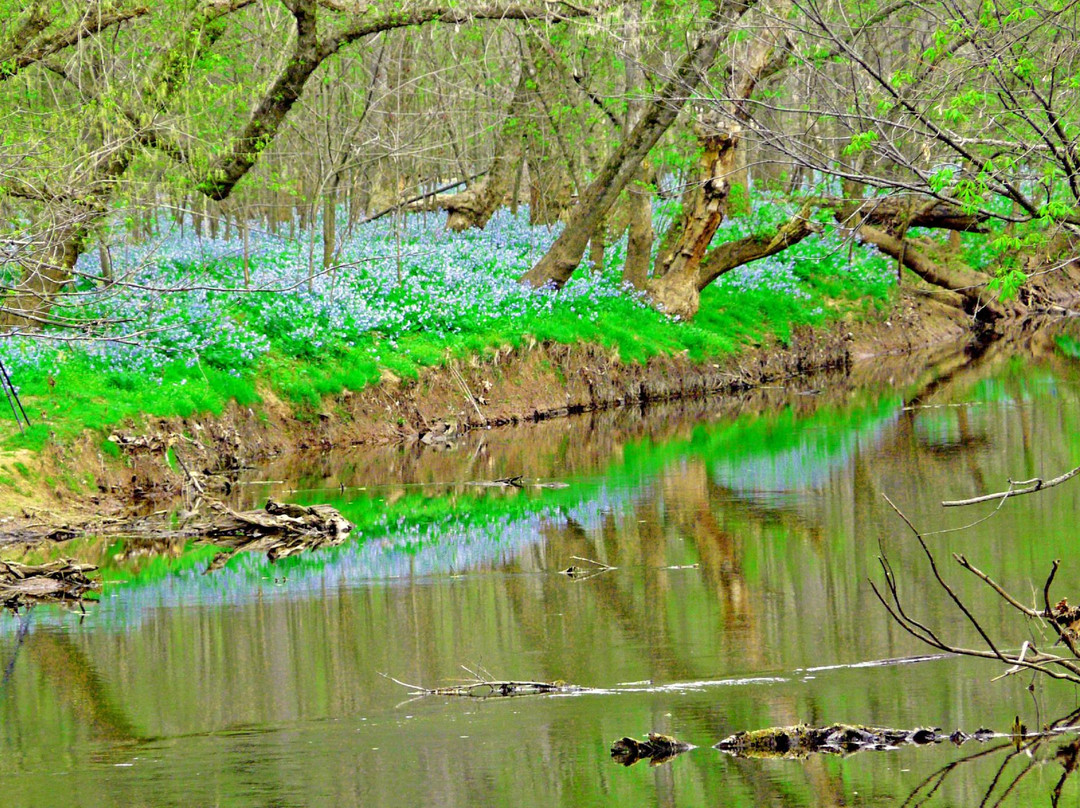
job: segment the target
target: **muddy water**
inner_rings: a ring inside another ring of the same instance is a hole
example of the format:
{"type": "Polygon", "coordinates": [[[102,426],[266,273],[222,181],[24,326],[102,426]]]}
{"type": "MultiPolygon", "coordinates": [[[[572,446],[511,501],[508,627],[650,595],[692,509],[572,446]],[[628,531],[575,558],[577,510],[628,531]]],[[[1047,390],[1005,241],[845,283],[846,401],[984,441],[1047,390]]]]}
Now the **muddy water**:
{"type": "MultiPolygon", "coordinates": [[[[1016,675],[992,682],[1003,666],[954,658],[896,662],[927,650],[888,619],[866,580],[880,580],[877,556],[885,548],[914,614],[959,643],[979,641],[935,585],[908,534],[880,497],[885,492],[925,531],[953,527],[986,515],[989,509],[943,512],[938,501],[1001,488],[1007,480],[1054,474],[1080,462],[1080,365],[1056,354],[995,351],[977,363],[962,355],[860,367],[850,379],[805,379],[729,402],[606,414],[472,436],[438,450],[417,447],[318,459],[305,469],[268,466],[241,486],[240,505],[274,495],[334,504],[358,524],[359,541],[271,564],[258,555],[237,556],[222,571],[203,575],[213,548],[94,539],[54,551],[102,563],[107,581],[100,601],[81,613],[42,608],[0,618],[0,768],[6,805],[484,805],[894,805],[929,795],[929,805],[976,805],[986,793],[1008,805],[1046,804],[1064,770],[1053,756],[1067,738],[1011,758],[1008,741],[781,760],[738,759],[709,747],[734,731],[802,722],[1008,730],[1016,716],[1035,727],[1077,707],[1074,688],[1016,675]],[[496,679],[563,680],[587,688],[574,694],[478,699],[412,695],[400,682],[439,688],[471,677],[466,670],[496,679]],[[661,766],[619,767],[608,756],[611,740],[655,730],[700,747],[661,766]],[[566,487],[491,488],[467,483],[517,475],[566,487]],[[577,557],[613,567],[588,578],[561,575],[577,557]]],[[[1080,480],[1034,496],[1017,498],[977,528],[930,538],[942,559],[961,551],[1028,602],[1056,557],[1065,561],[1055,594],[1080,600],[1080,562],[1075,557],[1080,480]]],[[[1017,647],[1039,629],[1021,623],[980,583],[946,567],[950,579],[1002,645],[1017,647]]],[[[1080,804],[1080,781],[1063,786],[1061,804],[1080,804]]]]}

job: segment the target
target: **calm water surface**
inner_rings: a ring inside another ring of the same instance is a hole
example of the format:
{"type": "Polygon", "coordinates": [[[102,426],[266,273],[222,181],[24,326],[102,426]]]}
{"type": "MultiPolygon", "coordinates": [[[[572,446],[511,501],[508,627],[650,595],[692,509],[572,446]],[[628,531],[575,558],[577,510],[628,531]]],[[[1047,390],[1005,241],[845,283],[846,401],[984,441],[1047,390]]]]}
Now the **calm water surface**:
{"type": "MultiPolygon", "coordinates": [[[[334,504],[358,525],[358,541],[272,564],[253,554],[236,557],[220,572],[204,574],[214,548],[95,540],[56,549],[103,565],[107,584],[86,615],[40,607],[25,615],[0,615],[0,773],[8,806],[618,805],[875,805],[980,803],[1047,804],[1064,771],[1053,755],[1068,738],[1016,757],[1007,740],[790,760],[737,759],[710,748],[733,731],[799,723],[1008,730],[1016,716],[1036,727],[1079,706],[1075,688],[1016,675],[995,681],[1000,664],[949,658],[905,664],[864,665],[927,651],[890,621],[867,582],[881,579],[877,558],[886,549],[914,613],[952,639],[977,646],[979,640],[937,589],[908,533],[880,497],[885,492],[925,531],[959,526],[991,510],[941,511],[939,500],[1001,489],[1008,480],[1055,474],[1080,462],[1080,365],[1043,348],[1033,354],[998,348],[977,363],[956,355],[928,369],[915,360],[876,362],[845,379],[806,379],[730,401],[607,414],[474,435],[440,452],[418,447],[318,458],[303,470],[283,465],[259,470],[238,504],[256,507],[269,495],[334,504]],[[562,680],[589,688],[580,694],[479,699],[413,695],[394,680],[436,688],[468,679],[466,669],[499,679],[562,680]],[[700,747],[661,766],[619,767],[608,755],[612,739],[653,731],[672,734],[700,747]],[[501,490],[465,484],[516,475],[568,487],[501,490]],[[615,568],[579,581],[559,573],[590,558],[615,568]]],[[[1054,558],[1065,559],[1055,594],[1080,600],[1080,562],[1076,558],[1080,480],[1034,496],[1018,498],[972,530],[931,537],[943,563],[960,551],[1026,601],[1035,597],[1054,558]]],[[[1016,648],[1038,628],[1019,622],[986,587],[946,565],[947,574],[1001,644],[1016,648]]],[[[1080,805],[1080,781],[1067,781],[1059,805],[1080,805]]]]}

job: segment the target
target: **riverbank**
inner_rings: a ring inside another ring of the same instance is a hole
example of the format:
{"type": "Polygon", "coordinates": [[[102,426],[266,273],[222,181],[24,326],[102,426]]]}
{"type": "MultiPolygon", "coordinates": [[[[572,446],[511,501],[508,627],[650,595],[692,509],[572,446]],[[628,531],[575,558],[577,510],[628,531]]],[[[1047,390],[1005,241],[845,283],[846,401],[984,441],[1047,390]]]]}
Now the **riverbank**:
{"type": "Polygon", "coordinates": [[[40,450],[13,449],[0,456],[0,506],[7,516],[3,528],[10,538],[31,538],[92,528],[94,522],[180,506],[182,495],[225,495],[242,469],[293,456],[351,446],[415,441],[439,448],[448,446],[468,431],[629,405],[731,394],[828,369],[842,371],[861,359],[939,346],[943,352],[955,352],[973,336],[964,315],[921,294],[903,293],[888,312],[835,323],[826,328],[796,327],[785,346],[776,340],[710,361],[697,361],[685,353],[653,356],[642,362],[623,362],[612,348],[587,343],[574,345],[538,341],[421,370],[413,380],[384,371],[379,383],[322,398],[318,409],[304,412],[269,389],[260,389],[258,402],[228,404],[220,413],[133,420],[108,432],[87,431],[72,440],[47,442],[40,450]]]}
{"type": "MultiPolygon", "coordinates": [[[[526,289],[515,281],[520,266],[546,245],[519,217],[484,232],[435,238],[431,227],[417,229],[408,261],[388,275],[382,263],[356,279],[318,279],[307,293],[292,296],[220,292],[177,298],[170,325],[148,343],[106,343],[88,353],[33,344],[21,354],[6,342],[4,361],[14,368],[33,425],[19,434],[9,421],[0,459],[0,528],[15,537],[90,526],[96,520],[174,509],[230,490],[240,471],[280,457],[367,444],[414,442],[444,447],[471,430],[622,406],[735,393],[823,369],[845,369],[861,359],[940,346],[954,352],[982,334],[974,319],[908,273],[898,288],[894,267],[867,247],[849,253],[806,242],[783,265],[751,266],[723,278],[703,294],[703,310],[692,324],[669,320],[611,281],[621,257],[611,253],[612,271],[583,277],[577,287],[557,293],[526,289]],[[434,250],[457,250],[437,273],[422,264],[434,250]]],[[[169,255],[157,255],[159,273],[176,282],[190,272],[235,273],[225,243],[208,245],[197,267],[169,255]]],[[[1073,267],[1031,283],[1044,308],[1071,301],[1078,281],[1073,267]]],[[[391,234],[372,233],[358,248],[374,248],[391,234]]],[[[280,269],[266,253],[258,271],[280,269]]]]}

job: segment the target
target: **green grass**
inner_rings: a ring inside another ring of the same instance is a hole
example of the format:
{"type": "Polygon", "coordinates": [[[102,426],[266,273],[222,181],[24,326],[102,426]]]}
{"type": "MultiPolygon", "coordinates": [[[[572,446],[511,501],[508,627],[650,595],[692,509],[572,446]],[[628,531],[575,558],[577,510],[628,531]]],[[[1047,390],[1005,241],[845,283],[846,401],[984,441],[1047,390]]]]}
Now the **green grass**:
{"type": "Polygon", "coordinates": [[[806,294],[802,297],[784,296],[770,288],[744,289],[717,283],[702,292],[700,314],[691,322],[676,322],[627,298],[603,298],[595,310],[565,306],[519,319],[486,319],[482,326],[465,322],[459,331],[442,338],[428,333],[408,333],[394,342],[372,332],[350,342],[333,342],[315,355],[288,355],[277,345],[252,368],[230,372],[200,362],[190,366],[178,362],[165,368],[159,380],[137,371],[101,372],[74,358],[53,375],[24,374],[18,381],[33,426],[15,433],[9,414],[4,448],[40,450],[49,442],[67,444],[87,429],[101,433],[100,451],[109,456],[119,456],[118,446],[105,439],[120,424],[144,425],[146,419],[219,415],[231,400],[248,407],[259,403],[259,390],[267,390],[294,406],[298,418],[310,420],[322,411],[324,398],[348,390],[360,390],[378,381],[385,371],[405,380],[416,380],[423,369],[474,357],[489,357],[497,350],[547,341],[564,344],[594,343],[616,353],[623,362],[641,363],[657,355],[684,354],[696,362],[716,358],[772,340],[787,343],[794,329],[802,325],[820,326],[832,320],[887,305],[888,288],[846,271],[847,253],[824,255],[810,246],[793,252],[792,272],[806,294]]]}

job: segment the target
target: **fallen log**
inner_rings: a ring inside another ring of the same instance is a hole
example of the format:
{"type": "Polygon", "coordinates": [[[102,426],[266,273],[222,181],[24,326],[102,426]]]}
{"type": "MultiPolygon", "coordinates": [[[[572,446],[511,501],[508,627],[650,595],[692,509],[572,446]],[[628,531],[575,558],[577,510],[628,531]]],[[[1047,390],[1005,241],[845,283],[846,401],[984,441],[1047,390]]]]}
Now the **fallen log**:
{"type": "Polygon", "coordinates": [[[995,736],[989,729],[981,728],[970,736],[958,730],[949,735],[936,728],[918,728],[910,730],[872,727],[859,725],[835,724],[818,728],[802,724],[794,726],[737,732],[715,744],[715,748],[738,757],[753,758],[802,758],[814,753],[847,754],[867,750],[885,750],[907,745],[921,745],[937,744],[947,740],[959,745],[970,740],[985,741],[995,736]]]}
{"type": "Polygon", "coordinates": [[[60,559],[38,565],[30,565],[7,561],[0,561],[0,606],[14,610],[37,603],[80,603],[87,593],[100,589],[100,582],[86,575],[98,569],[95,565],[78,563],[68,559],[60,559]]]}
{"type": "Polygon", "coordinates": [[[431,688],[405,682],[385,674],[380,674],[391,681],[410,690],[417,696],[455,696],[476,698],[507,697],[578,692],[584,688],[558,680],[549,682],[524,680],[496,680],[474,673],[474,679],[460,684],[442,687],[431,688]]]}
{"type": "Polygon", "coordinates": [[[219,569],[238,553],[255,551],[266,552],[268,559],[273,562],[297,553],[342,544],[349,536],[353,527],[337,510],[327,505],[305,506],[279,502],[269,499],[263,511],[237,512],[219,503],[212,503],[218,515],[211,521],[189,525],[185,530],[227,550],[215,556],[205,572],[219,569]]]}

